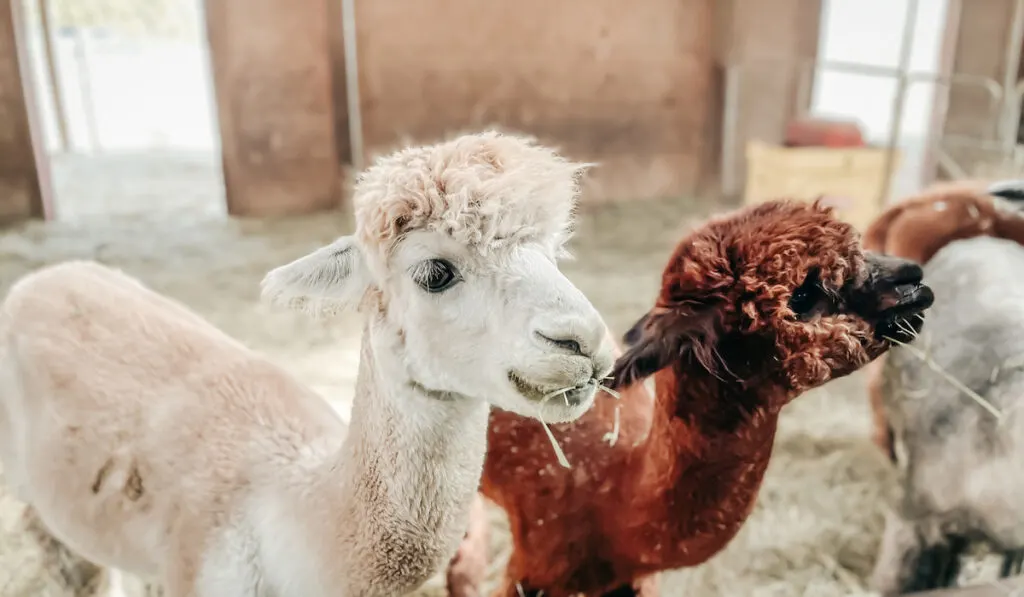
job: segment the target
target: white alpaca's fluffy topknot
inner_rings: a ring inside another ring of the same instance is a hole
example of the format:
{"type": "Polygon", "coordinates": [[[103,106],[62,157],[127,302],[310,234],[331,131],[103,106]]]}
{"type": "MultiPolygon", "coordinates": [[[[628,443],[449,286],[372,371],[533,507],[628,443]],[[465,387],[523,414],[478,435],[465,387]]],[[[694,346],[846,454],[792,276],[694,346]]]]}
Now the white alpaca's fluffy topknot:
{"type": "Polygon", "coordinates": [[[402,235],[415,230],[429,230],[449,235],[459,243],[485,253],[510,243],[522,242],[531,238],[565,240],[569,237],[582,173],[590,164],[572,162],[560,156],[552,149],[538,144],[531,138],[489,131],[462,136],[441,143],[404,149],[379,159],[358,178],[355,185],[354,202],[359,241],[383,259],[402,235]]]}

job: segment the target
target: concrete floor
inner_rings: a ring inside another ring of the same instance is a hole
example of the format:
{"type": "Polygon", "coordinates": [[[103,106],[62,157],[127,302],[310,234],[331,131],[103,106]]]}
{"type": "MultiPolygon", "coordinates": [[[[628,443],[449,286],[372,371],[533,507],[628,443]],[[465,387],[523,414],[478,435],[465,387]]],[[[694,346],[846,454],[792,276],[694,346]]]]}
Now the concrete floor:
{"type": "MultiPolygon", "coordinates": [[[[266,271],[352,230],[348,217],[337,213],[275,221],[245,221],[223,218],[216,202],[220,191],[216,164],[206,159],[165,156],[94,159],[76,158],[55,163],[55,178],[63,212],[80,219],[46,224],[36,223],[0,231],[0,293],[21,275],[46,264],[70,258],[92,258],[122,268],[156,289],[186,303],[225,331],[269,355],[308,382],[345,413],[349,406],[357,359],[357,322],[345,319],[327,324],[312,322],[299,315],[268,310],[257,302],[259,281],[266,271]],[[99,216],[112,208],[118,216],[99,216]]],[[[771,466],[754,513],[741,533],[724,552],[703,567],[667,574],[663,580],[664,595],[827,596],[863,593],[881,531],[883,511],[895,492],[890,469],[868,440],[869,414],[861,376],[854,375],[801,398],[785,410],[771,466]]],[[[591,298],[615,332],[621,332],[650,305],[659,281],[660,271],[683,227],[707,211],[698,205],[678,200],[627,203],[584,209],[573,249],[579,259],[563,264],[568,276],[591,298]]],[[[0,596],[13,597],[47,594],[32,559],[10,530],[21,506],[0,496],[0,596]]],[[[494,541],[497,570],[508,536],[500,530],[494,541]]],[[[437,583],[424,589],[423,594],[438,594],[437,583]]],[[[504,526],[500,515],[494,514],[497,528],[504,526]]]]}

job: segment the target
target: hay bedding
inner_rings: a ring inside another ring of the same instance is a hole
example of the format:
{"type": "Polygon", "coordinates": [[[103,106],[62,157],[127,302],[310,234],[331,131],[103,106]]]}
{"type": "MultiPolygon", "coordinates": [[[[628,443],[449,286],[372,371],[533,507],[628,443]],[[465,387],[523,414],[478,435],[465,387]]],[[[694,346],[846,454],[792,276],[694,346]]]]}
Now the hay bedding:
{"type": "MultiPolygon", "coordinates": [[[[258,282],[265,271],[325,242],[351,226],[342,215],[332,214],[274,222],[230,222],[215,216],[219,186],[213,162],[165,156],[124,158],[55,164],[56,185],[62,199],[84,216],[98,211],[94,201],[102,201],[124,213],[117,217],[46,225],[34,224],[0,232],[0,293],[21,275],[42,265],[70,258],[97,258],[126,270],[158,290],[181,300],[230,333],[266,353],[307,381],[347,415],[357,360],[358,321],[346,318],[328,327],[313,323],[296,314],[272,312],[256,303],[258,282]],[[141,193],[161,210],[155,215],[141,215],[135,198],[141,193]],[[110,180],[131,181],[133,176],[140,185],[109,185],[110,180]]],[[[663,575],[663,595],[828,596],[863,594],[881,532],[884,507],[895,498],[894,477],[883,458],[868,440],[870,418],[862,378],[857,374],[801,398],[784,412],[773,459],[752,518],[728,548],[705,566],[663,575]]],[[[564,269],[600,309],[614,330],[624,331],[654,296],[659,272],[679,231],[676,223],[696,213],[695,207],[678,202],[624,203],[586,210],[574,248],[578,258],[564,269]]],[[[0,491],[0,597],[56,596],[54,585],[42,571],[39,555],[17,530],[23,506],[0,491]]],[[[501,512],[493,509],[491,585],[496,582],[509,549],[507,527],[501,512]]],[[[419,594],[443,595],[441,580],[436,579],[419,594]]],[[[140,596],[139,588],[128,579],[125,593],[140,596]]]]}

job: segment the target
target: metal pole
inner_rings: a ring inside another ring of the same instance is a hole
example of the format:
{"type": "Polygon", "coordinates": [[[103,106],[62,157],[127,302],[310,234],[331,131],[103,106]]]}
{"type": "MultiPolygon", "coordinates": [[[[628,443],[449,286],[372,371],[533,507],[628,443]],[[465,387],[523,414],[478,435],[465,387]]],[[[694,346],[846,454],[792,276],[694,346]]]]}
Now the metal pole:
{"type": "Polygon", "coordinates": [[[940,148],[935,148],[939,167],[945,171],[951,178],[963,180],[968,178],[967,172],[946,152],[940,148]]]}
{"type": "Polygon", "coordinates": [[[358,172],[363,169],[364,151],[359,85],[355,12],[354,0],[342,0],[342,13],[343,43],[345,59],[345,71],[350,142],[353,168],[358,172]]]}
{"type": "Polygon", "coordinates": [[[49,0],[38,0],[37,7],[39,12],[43,39],[43,47],[48,79],[51,89],[59,146],[57,151],[65,151],[70,150],[68,130],[68,120],[63,91],[58,74],[58,58],[54,47],[51,14],[51,4],[49,0]]]}
{"type": "Polygon", "coordinates": [[[25,18],[22,12],[24,8],[22,0],[15,0],[0,7],[0,10],[9,10],[15,57],[18,70],[21,74],[21,93],[23,98],[28,124],[29,141],[34,162],[35,181],[38,185],[38,197],[30,197],[30,216],[53,220],[56,216],[55,204],[51,172],[51,159],[46,150],[42,124],[36,94],[35,70],[31,65],[25,18]]]}
{"type": "Polygon", "coordinates": [[[1014,120],[1015,122],[1020,123],[1024,117],[1024,113],[1022,113],[1022,108],[1024,108],[1024,80],[1017,83],[1013,90],[1014,120]]]}
{"type": "Polygon", "coordinates": [[[898,145],[901,132],[904,107],[908,85],[908,74],[913,47],[913,41],[915,34],[919,0],[907,0],[907,7],[903,32],[901,40],[898,67],[899,72],[893,106],[893,117],[889,136],[881,189],[879,199],[879,207],[887,202],[891,189],[895,163],[894,153],[898,145]]]}
{"type": "Polygon", "coordinates": [[[813,82],[815,75],[815,68],[813,59],[812,60],[802,61],[797,66],[799,75],[797,92],[795,100],[796,101],[795,112],[797,116],[803,116],[809,111],[812,101],[813,82]]]}
{"type": "Polygon", "coordinates": [[[1020,124],[1019,120],[1014,120],[1019,114],[1018,95],[1009,91],[1016,88],[1021,60],[1021,52],[1024,45],[1024,0],[1015,0],[1010,35],[1005,50],[1003,86],[1004,92],[1002,105],[1000,133],[999,137],[1003,143],[1002,149],[1004,158],[1011,158],[1017,143],[1017,134],[1020,124]]]}
{"type": "Polygon", "coordinates": [[[89,150],[93,153],[100,151],[100,142],[98,130],[96,109],[93,94],[91,75],[89,66],[88,41],[85,31],[79,27],[75,27],[75,53],[78,70],[77,74],[89,142],[89,150]]]}
{"type": "Polygon", "coordinates": [[[721,151],[722,189],[723,195],[730,197],[737,193],[735,167],[736,135],[738,116],[738,97],[741,78],[742,65],[735,63],[728,63],[725,68],[721,151]]]}

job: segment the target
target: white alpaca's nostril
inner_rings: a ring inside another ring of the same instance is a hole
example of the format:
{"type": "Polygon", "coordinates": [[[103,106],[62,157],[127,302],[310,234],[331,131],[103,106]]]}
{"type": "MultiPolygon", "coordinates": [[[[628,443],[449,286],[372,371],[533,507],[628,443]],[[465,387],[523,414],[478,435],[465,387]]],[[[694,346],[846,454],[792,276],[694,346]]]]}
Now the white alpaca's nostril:
{"type": "Polygon", "coordinates": [[[607,331],[602,321],[593,308],[587,304],[568,309],[563,305],[560,313],[544,313],[528,324],[534,339],[543,347],[549,349],[553,347],[567,355],[584,357],[592,359],[601,352],[607,331]]]}

